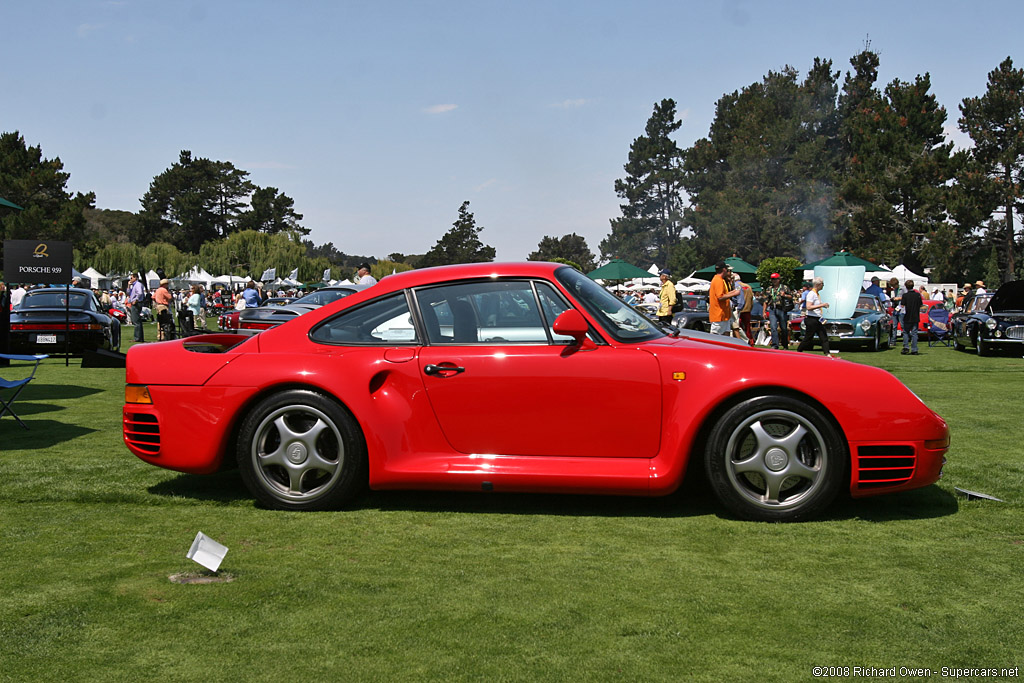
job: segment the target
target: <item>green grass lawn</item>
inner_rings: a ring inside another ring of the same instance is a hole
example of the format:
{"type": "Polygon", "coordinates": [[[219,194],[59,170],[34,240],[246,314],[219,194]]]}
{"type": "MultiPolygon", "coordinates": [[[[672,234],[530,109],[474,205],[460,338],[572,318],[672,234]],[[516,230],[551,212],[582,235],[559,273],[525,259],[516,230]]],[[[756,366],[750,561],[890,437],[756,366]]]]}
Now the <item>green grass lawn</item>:
{"type": "Polygon", "coordinates": [[[778,681],[811,680],[813,666],[931,668],[937,681],[941,667],[1012,667],[1024,665],[1024,531],[1021,500],[1024,481],[1024,360],[1011,357],[983,358],[943,348],[922,348],[921,356],[843,352],[843,358],[889,369],[951,423],[953,442],[943,480],[921,491],[839,504],[820,522],[780,525],[735,521],[697,484],[664,499],[386,492],[367,494],[353,510],[331,513],[282,513],[256,508],[234,471],[201,478],[149,467],[129,454],[120,439],[123,370],[65,368],[63,360],[46,361],[16,407],[31,429],[25,432],[7,416],[0,425],[0,680],[382,680],[617,680],[778,681]],[[234,581],[207,585],[175,585],[168,576],[199,569],[184,555],[198,530],[231,548],[221,569],[234,581]],[[953,494],[955,486],[988,493],[1007,502],[968,501],[953,494]]]}

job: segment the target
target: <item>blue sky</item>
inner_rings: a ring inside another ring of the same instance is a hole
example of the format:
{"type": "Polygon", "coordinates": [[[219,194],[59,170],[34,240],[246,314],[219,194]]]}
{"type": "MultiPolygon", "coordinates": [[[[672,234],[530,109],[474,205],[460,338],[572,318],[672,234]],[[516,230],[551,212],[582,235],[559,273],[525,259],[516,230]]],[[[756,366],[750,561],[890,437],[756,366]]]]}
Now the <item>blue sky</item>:
{"type": "Polygon", "coordinates": [[[789,64],[803,75],[818,55],[844,73],[867,39],[881,56],[880,85],[930,71],[935,94],[948,111],[951,140],[965,144],[955,125],[961,99],[984,93],[988,73],[1009,55],[1019,68],[1024,2],[749,2],[738,0],[695,2],[532,2],[384,2],[101,0],[28,0],[6,4],[0,55],[0,131],[17,130],[49,158],[59,155],[71,175],[70,190],[96,192],[96,207],[137,211],[152,178],[175,162],[181,149],[247,169],[257,185],[276,187],[293,198],[315,243],[331,242],[345,253],[385,257],[392,252],[425,253],[451,226],[463,201],[469,200],[484,242],[495,247],[500,260],[522,260],[545,235],[581,234],[595,254],[619,210],[613,184],[658,100],[673,97],[684,124],[675,138],[683,148],[707,134],[718,98],[789,64]]]}

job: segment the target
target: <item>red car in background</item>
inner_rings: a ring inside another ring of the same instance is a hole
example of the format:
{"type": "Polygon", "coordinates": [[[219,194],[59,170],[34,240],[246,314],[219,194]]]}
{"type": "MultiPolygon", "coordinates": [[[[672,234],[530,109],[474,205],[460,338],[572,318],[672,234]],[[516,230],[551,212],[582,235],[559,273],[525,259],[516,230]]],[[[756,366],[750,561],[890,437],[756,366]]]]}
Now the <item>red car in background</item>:
{"type": "Polygon", "coordinates": [[[658,496],[676,491],[694,460],[701,460],[709,488],[739,518],[790,522],[819,515],[842,491],[861,497],[928,486],[939,478],[950,438],[947,424],[892,375],[880,369],[831,358],[753,348],[740,341],[692,330],[670,334],[573,268],[551,263],[472,264],[407,271],[250,338],[223,333],[130,348],[122,430],[128,450],[148,463],[183,472],[208,473],[237,464],[244,482],[259,503],[282,510],[323,510],[349,505],[362,488],[572,493],[658,496]],[[622,400],[639,420],[622,421],[622,400]]]}
{"type": "MultiPolygon", "coordinates": [[[[929,334],[930,325],[929,316],[929,310],[934,306],[944,307],[944,301],[927,299],[923,303],[920,313],[920,319],[918,327],[918,334],[920,338],[928,339],[929,334]]],[[[902,333],[903,328],[902,321],[898,324],[898,330],[902,333]]],[[[891,306],[890,311],[891,314],[891,306]]]]}

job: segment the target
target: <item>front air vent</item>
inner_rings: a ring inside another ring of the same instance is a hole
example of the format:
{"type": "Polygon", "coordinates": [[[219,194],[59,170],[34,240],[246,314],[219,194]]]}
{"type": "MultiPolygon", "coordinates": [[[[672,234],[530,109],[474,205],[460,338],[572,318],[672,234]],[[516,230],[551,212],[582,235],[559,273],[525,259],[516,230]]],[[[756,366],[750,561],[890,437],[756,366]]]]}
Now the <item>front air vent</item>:
{"type": "Polygon", "coordinates": [[[913,476],[916,463],[916,456],[913,446],[905,445],[875,445],[858,447],[857,463],[858,467],[857,484],[859,488],[877,488],[897,486],[910,480],[913,476]]]}

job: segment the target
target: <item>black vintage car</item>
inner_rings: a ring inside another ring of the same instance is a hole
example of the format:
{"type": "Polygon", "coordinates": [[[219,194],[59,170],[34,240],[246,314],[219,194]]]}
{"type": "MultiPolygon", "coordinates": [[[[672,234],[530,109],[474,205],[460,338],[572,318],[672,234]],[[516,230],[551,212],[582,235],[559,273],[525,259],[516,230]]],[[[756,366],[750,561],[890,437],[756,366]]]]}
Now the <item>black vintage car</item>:
{"type": "Polygon", "coordinates": [[[60,354],[65,352],[65,335],[68,339],[68,350],[71,355],[82,355],[83,351],[104,350],[118,350],[120,346],[120,323],[100,309],[92,292],[88,289],[72,288],[46,288],[30,290],[26,293],[19,306],[11,313],[10,336],[10,349],[12,353],[31,354],[60,354]]]}
{"type": "Polygon", "coordinates": [[[952,317],[951,322],[954,344],[961,351],[971,346],[980,355],[984,356],[995,350],[1007,350],[1024,351],[1024,281],[1017,280],[1003,284],[995,294],[976,295],[963,304],[963,309],[952,317]]]}
{"type": "Polygon", "coordinates": [[[677,302],[682,304],[682,311],[673,315],[673,326],[683,329],[692,329],[700,331],[709,332],[710,328],[708,308],[708,295],[678,295],[677,302]]]}

